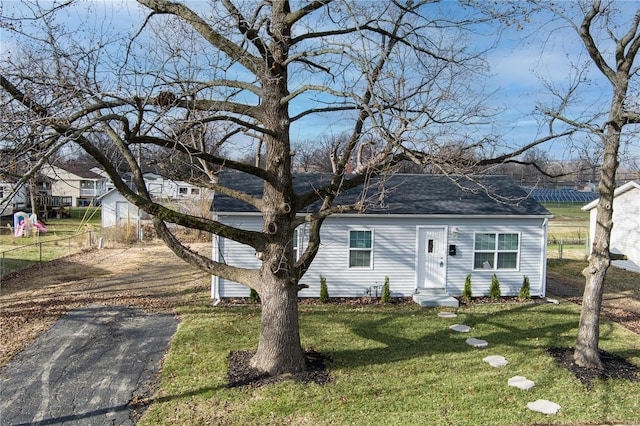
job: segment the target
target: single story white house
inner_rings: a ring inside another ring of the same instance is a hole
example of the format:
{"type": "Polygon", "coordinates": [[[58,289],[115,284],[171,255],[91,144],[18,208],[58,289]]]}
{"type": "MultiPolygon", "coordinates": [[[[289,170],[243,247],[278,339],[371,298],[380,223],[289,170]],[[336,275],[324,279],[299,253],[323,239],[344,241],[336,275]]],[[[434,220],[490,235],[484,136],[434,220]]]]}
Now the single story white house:
{"type": "MultiPolygon", "coordinates": [[[[439,175],[396,175],[375,179],[363,196],[362,187],[346,191],[337,198],[338,203],[372,199],[376,202],[364,211],[333,215],[326,219],[321,229],[321,247],[311,266],[301,281],[311,287],[300,292],[300,297],[319,297],[320,276],[325,276],[330,297],[361,297],[379,290],[385,279],[389,277],[392,296],[411,296],[423,291],[442,290],[453,296],[461,296],[467,274],[472,275],[472,289],[474,296],[488,295],[493,274],[499,279],[502,295],[518,295],[526,275],[530,279],[531,296],[546,296],[546,254],[548,221],[553,215],[505,176],[481,176],[473,180],[439,175]]],[[[259,211],[244,202],[216,193],[212,207],[213,217],[218,221],[243,229],[258,231],[263,230],[263,219],[259,211]]],[[[213,236],[213,257],[216,261],[247,268],[258,268],[260,263],[251,247],[224,238],[213,236]]],[[[260,197],[262,193],[262,180],[238,172],[221,172],[219,178],[221,184],[260,197]]],[[[212,298],[247,297],[250,291],[246,286],[214,276],[212,280],[212,298]]],[[[295,175],[294,186],[297,195],[329,183],[330,175],[310,173],[295,175]]],[[[308,240],[306,225],[301,225],[293,234],[295,252],[302,252],[308,240]]]]}
{"type": "MultiPolygon", "coordinates": [[[[626,256],[628,260],[616,260],[612,261],[612,265],[637,272],[640,272],[640,182],[636,181],[630,181],[618,187],[614,192],[613,211],[613,225],[611,233],[611,239],[610,252],[618,254],[622,254],[626,256]]],[[[595,234],[597,210],[596,208],[599,200],[595,200],[581,208],[582,210],[590,212],[590,217],[589,246],[591,246],[595,234]]]]}

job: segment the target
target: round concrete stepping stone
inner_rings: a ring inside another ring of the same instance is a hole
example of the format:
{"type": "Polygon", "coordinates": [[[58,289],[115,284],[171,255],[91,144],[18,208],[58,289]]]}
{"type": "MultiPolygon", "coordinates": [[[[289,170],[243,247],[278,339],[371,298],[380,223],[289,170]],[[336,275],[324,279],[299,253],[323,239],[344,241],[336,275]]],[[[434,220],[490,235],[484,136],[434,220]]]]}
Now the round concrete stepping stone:
{"type": "Polygon", "coordinates": [[[531,381],[533,380],[526,379],[526,377],[520,376],[515,376],[509,379],[508,380],[508,385],[511,386],[524,390],[527,390],[535,386],[535,382],[531,381]]]}
{"type": "Polygon", "coordinates": [[[467,340],[466,338],[466,343],[471,346],[479,348],[484,348],[488,346],[488,342],[484,340],[480,339],[472,338],[468,338],[467,340]]]}
{"type": "Polygon", "coordinates": [[[449,327],[451,329],[458,332],[468,332],[472,329],[469,326],[460,324],[456,324],[449,327]]]}
{"type": "Polygon", "coordinates": [[[534,402],[530,402],[526,405],[530,410],[540,412],[546,414],[556,414],[560,410],[561,406],[553,402],[547,400],[539,399],[534,402]]]}
{"type": "Polygon", "coordinates": [[[454,313],[450,312],[439,312],[438,315],[438,317],[443,318],[454,318],[458,316],[454,313]]]}
{"type": "Polygon", "coordinates": [[[484,362],[486,362],[492,366],[495,367],[499,368],[508,365],[508,362],[505,357],[497,355],[491,355],[493,356],[488,356],[483,359],[484,362]]]}

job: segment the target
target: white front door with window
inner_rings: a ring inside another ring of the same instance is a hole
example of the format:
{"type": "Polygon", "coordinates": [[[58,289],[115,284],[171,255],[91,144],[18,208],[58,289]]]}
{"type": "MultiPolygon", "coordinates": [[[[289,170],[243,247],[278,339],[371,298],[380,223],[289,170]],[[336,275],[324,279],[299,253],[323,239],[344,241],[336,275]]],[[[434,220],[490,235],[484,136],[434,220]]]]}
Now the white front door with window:
{"type": "Polygon", "coordinates": [[[445,288],[445,264],[446,260],[445,243],[445,229],[440,227],[422,227],[418,229],[417,254],[417,284],[418,289],[445,288]]]}

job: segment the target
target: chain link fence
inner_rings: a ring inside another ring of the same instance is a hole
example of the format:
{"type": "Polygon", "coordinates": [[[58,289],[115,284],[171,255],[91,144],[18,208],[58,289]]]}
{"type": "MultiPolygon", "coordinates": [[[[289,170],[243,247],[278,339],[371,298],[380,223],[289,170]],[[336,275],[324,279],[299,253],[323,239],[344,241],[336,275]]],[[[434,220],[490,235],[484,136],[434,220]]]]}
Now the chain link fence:
{"type": "Polygon", "coordinates": [[[3,277],[24,268],[80,252],[98,244],[99,232],[93,231],[87,231],[65,238],[53,239],[47,240],[2,251],[0,254],[0,286],[3,277]]]}
{"type": "Polygon", "coordinates": [[[568,238],[556,239],[550,238],[547,247],[547,260],[584,260],[588,257],[590,250],[588,239],[572,239],[568,238]]]}

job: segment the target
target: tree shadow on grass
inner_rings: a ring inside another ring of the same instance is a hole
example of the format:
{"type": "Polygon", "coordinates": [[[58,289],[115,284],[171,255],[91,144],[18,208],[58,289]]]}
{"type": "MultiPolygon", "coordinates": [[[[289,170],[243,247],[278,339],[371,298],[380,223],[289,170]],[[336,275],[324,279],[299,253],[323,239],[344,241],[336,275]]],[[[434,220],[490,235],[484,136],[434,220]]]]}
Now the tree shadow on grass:
{"type": "MultiPolygon", "coordinates": [[[[614,378],[638,381],[639,368],[624,358],[631,355],[633,351],[620,351],[616,354],[600,351],[605,368],[601,371],[592,371],[579,367],[572,363],[572,353],[570,349],[558,350],[557,346],[565,345],[568,339],[567,335],[574,336],[578,323],[579,315],[570,310],[563,310],[557,306],[525,304],[514,308],[507,308],[488,313],[476,312],[462,312],[465,324],[472,327],[471,333],[458,333],[449,329],[450,322],[443,321],[441,329],[429,332],[418,338],[408,338],[403,336],[402,329],[395,334],[389,324],[397,320],[406,322],[406,313],[390,313],[375,321],[356,319],[348,324],[342,324],[359,337],[382,344],[378,347],[369,349],[349,349],[332,352],[331,357],[345,363],[345,367],[352,368],[381,364],[391,364],[409,360],[416,357],[428,357],[433,355],[479,351],[463,342],[468,337],[476,337],[487,341],[490,346],[506,346],[527,351],[535,349],[543,349],[558,361],[589,388],[594,378],[614,378]],[[542,320],[533,322],[526,319],[534,316],[542,320]],[[539,313],[532,310],[544,310],[539,313]],[[515,320],[511,317],[521,317],[515,320]]],[[[611,333],[614,327],[607,327],[601,338],[611,333]]],[[[420,326],[425,320],[418,317],[416,327],[420,326]]],[[[434,316],[433,321],[441,321],[434,316]]]]}
{"type": "MultiPolygon", "coordinates": [[[[529,350],[536,345],[536,339],[547,338],[554,342],[561,336],[577,326],[577,318],[574,313],[567,311],[554,311],[554,320],[547,324],[541,323],[534,324],[528,321],[513,321],[505,316],[524,315],[538,305],[525,304],[516,308],[511,307],[489,313],[477,313],[463,312],[464,323],[473,329],[468,333],[459,333],[448,329],[453,323],[436,317],[427,319],[417,316],[415,327],[419,327],[428,320],[429,324],[422,336],[415,338],[403,337],[403,330],[394,331],[389,325],[397,320],[401,323],[406,321],[406,312],[389,312],[376,321],[371,321],[370,317],[359,319],[355,315],[348,324],[341,324],[363,339],[379,343],[379,347],[368,349],[350,349],[337,351],[330,354],[336,359],[346,359],[350,368],[378,364],[386,364],[409,360],[416,357],[444,354],[477,351],[477,349],[464,343],[467,337],[479,338],[487,341],[489,346],[504,345],[529,350]],[[430,324],[442,321],[434,327],[430,324]]],[[[535,313],[535,315],[546,315],[546,313],[535,313]]]]}

